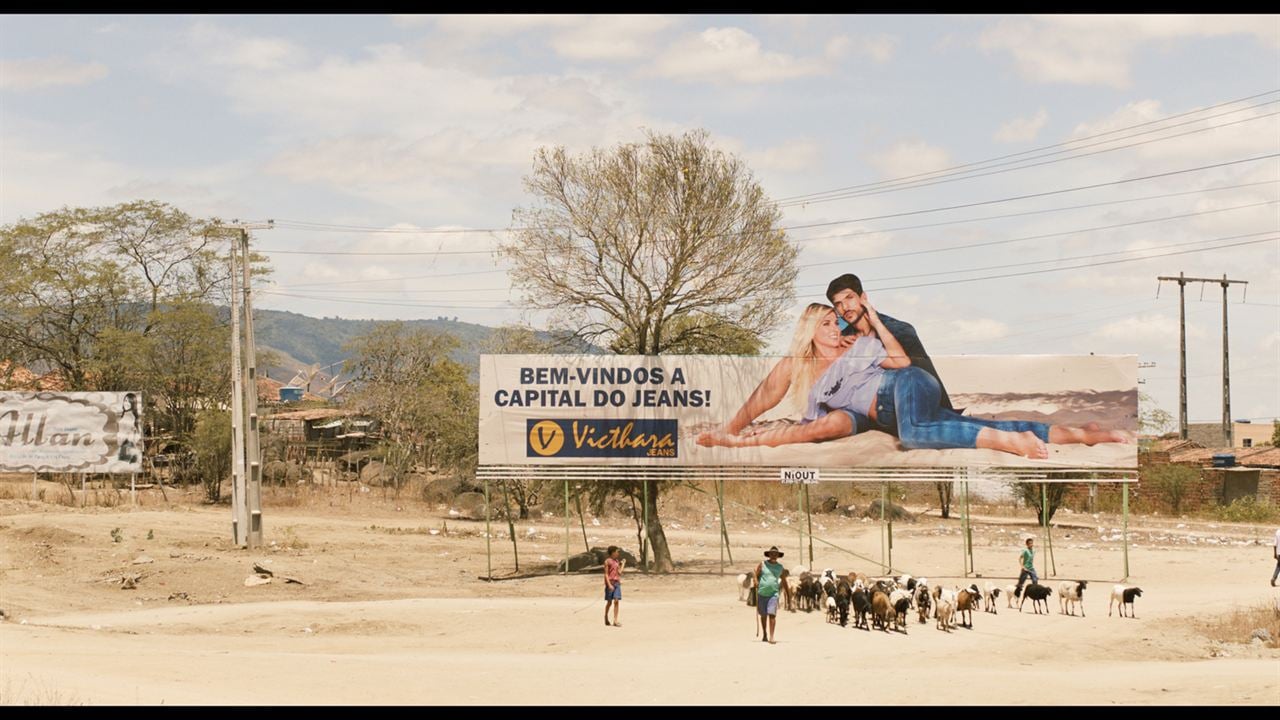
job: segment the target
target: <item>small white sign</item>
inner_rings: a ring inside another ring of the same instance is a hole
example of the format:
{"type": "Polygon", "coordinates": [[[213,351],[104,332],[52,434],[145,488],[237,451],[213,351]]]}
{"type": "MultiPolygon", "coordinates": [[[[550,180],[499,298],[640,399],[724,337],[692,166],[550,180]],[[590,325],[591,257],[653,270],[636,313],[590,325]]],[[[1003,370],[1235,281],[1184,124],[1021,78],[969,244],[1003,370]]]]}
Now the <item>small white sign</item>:
{"type": "Polygon", "coordinates": [[[817,484],[820,480],[819,468],[782,468],[780,471],[780,479],[783,484],[793,484],[797,483],[812,484],[817,484]]]}

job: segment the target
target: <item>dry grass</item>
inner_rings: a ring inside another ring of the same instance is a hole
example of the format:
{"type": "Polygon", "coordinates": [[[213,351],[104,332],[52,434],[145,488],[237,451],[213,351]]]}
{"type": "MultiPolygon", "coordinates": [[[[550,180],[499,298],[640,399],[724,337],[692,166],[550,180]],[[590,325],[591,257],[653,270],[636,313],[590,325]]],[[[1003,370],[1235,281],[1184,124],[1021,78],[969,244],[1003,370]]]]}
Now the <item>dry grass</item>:
{"type": "Polygon", "coordinates": [[[1248,607],[1235,609],[1210,621],[1198,623],[1200,632],[1210,639],[1226,643],[1249,644],[1254,630],[1261,628],[1269,632],[1271,639],[1265,646],[1274,649],[1280,649],[1280,601],[1271,602],[1260,602],[1248,607]]]}
{"type": "Polygon", "coordinates": [[[61,691],[56,688],[51,688],[30,676],[26,679],[18,681],[15,685],[13,678],[6,678],[0,686],[0,706],[61,706],[82,705],[86,704],[78,696],[61,691]]]}

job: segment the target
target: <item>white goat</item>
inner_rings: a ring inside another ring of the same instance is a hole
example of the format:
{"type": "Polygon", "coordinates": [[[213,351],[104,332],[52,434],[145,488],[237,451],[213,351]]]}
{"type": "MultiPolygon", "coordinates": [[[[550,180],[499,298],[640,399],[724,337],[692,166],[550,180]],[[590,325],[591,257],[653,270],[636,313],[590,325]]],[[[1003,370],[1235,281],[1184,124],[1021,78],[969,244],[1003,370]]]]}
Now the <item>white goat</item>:
{"type": "Polygon", "coordinates": [[[1129,613],[1128,617],[1134,617],[1133,610],[1134,598],[1142,596],[1142,592],[1141,588],[1134,586],[1129,586],[1118,584],[1113,587],[1109,604],[1108,615],[1112,615],[1112,606],[1116,604],[1120,605],[1120,616],[1125,618],[1125,605],[1129,605],[1129,613]]]}
{"type": "Polygon", "coordinates": [[[1064,581],[1059,584],[1058,592],[1060,601],[1060,610],[1061,614],[1069,614],[1074,615],[1075,604],[1080,603],[1082,617],[1085,616],[1083,605],[1083,594],[1087,586],[1088,581],[1083,580],[1081,581],[1064,581]]]}
{"type": "Polygon", "coordinates": [[[987,581],[984,589],[985,611],[993,614],[997,614],[996,604],[996,600],[1003,591],[992,583],[987,581]]]}

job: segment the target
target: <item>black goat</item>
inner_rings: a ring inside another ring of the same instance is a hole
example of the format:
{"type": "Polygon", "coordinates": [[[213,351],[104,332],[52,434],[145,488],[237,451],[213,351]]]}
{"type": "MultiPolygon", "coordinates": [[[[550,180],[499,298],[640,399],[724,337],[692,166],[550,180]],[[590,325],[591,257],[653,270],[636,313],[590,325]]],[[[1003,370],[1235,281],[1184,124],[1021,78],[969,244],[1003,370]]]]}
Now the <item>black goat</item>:
{"type": "Polygon", "coordinates": [[[847,626],[849,613],[853,591],[850,585],[843,577],[837,584],[835,596],[835,600],[839,617],[839,623],[842,628],[847,626]]]}
{"type": "Polygon", "coordinates": [[[1021,600],[1019,604],[1019,611],[1021,612],[1022,606],[1029,597],[1033,602],[1033,608],[1038,615],[1040,613],[1039,604],[1044,602],[1044,612],[1048,615],[1047,597],[1053,593],[1052,589],[1047,586],[1033,583],[1028,585],[1023,589],[1021,600]]]}
{"type": "Polygon", "coordinates": [[[865,630],[869,630],[867,619],[867,615],[871,608],[871,603],[870,596],[865,589],[860,588],[853,591],[851,595],[851,602],[854,614],[854,628],[860,627],[865,630]]]}

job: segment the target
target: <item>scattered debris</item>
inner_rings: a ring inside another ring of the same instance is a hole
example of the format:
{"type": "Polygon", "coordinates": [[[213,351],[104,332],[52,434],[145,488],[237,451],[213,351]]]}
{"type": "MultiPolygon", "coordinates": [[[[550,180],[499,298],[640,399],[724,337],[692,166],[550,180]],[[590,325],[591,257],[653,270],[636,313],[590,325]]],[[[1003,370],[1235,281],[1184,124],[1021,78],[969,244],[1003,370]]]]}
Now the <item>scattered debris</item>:
{"type": "Polygon", "coordinates": [[[121,577],[120,584],[121,589],[125,590],[136,589],[137,583],[141,578],[141,575],[126,575],[121,577]]]}
{"type": "Polygon", "coordinates": [[[244,587],[251,587],[269,584],[271,581],[271,575],[255,574],[247,577],[244,582],[244,587]]]}
{"type": "Polygon", "coordinates": [[[283,579],[286,584],[294,584],[305,585],[305,583],[298,579],[290,576],[286,576],[282,575],[280,579],[283,579]]]}
{"type": "Polygon", "coordinates": [[[270,570],[266,568],[262,565],[258,563],[254,563],[253,568],[254,572],[260,575],[264,575],[269,577],[275,574],[270,570]]]}
{"type": "Polygon", "coordinates": [[[135,565],[154,563],[154,559],[148,556],[144,555],[140,555],[131,562],[135,565]]]}
{"type": "Polygon", "coordinates": [[[167,600],[171,601],[176,600],[190,600],[188,593],[184,592],[174,592],[168,596],[167,600]]]}

